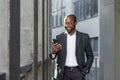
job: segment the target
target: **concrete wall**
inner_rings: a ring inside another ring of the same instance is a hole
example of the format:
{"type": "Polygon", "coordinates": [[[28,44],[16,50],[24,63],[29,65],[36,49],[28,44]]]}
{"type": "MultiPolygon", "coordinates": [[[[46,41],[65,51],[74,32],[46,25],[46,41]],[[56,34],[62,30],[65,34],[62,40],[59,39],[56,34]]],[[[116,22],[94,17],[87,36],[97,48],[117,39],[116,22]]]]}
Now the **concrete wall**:
{"type": "Polygon", "coordinates": [[[34,0],[21,0],[21,19],[20,17],[21,21],[21,38],[20,36],[21,40],[21,55],[20,53],[21,57],[20,55],[21,60],[20,58],[21,66],[29,64],[33,62],[33,58],[34,54],[33,56],[34,51],[33,46],[34,46],[33,42],[34,38],[34,0]]]}
{"type": "Polygon", "coordinates": [[[82,32],[88,33],[90,36],[91,37],[99,37],[99,17],[100,16],[96,17],[83,21],[79,22],[77,26],[77,29],[82,32]]]}
{"type": "Polygon", "coordinates": [[[120,80],[120,1],[119,0],[115,0],[115,80],[120,80]]]}
{"type": "Polygon", "coordinates": [[[9,51],[8,47],[10,46],[8,44],[9,40],[8,42],[9,38],[9,17],[10,19],[9,14],[10,16],[9,11],[9,0],[0,0],[0,73],[5,72],[8,80],[9,74],[9,51]]]}
{"type": "MultiPolygon", "coordinates": [[[[21,66],[26,66],[24,65],[31,64],[33,62],[34,56],[34,0],[21,0],[21,66]]],[[[42,5],[42,0],[38,0],[38,61],[41,61],[42,60],[42,56],[43,52],[42,51],[42,44],[43,46],[42,39],[43,41],[42,36],[43,36],[42,31],[43,26],[42,25],[42,19],[43,21],[42,12],[43,12],[42,9],[43,5],[42,7],[43,3],[42,5]]],[[[43,71],[42,68],[43,70],[42,66],[40,66],[38,72],[38,80],[42,80],[43,71]]],[[[32,70],[31,72],[27,73],[26,78],[27,80],[32,79],[34,75],[33,73],[34,71],[32,70]]]]}
{"type": "MultiPolygon", "coordinates": [[[[20,66],[22,67],[30,64],[33,63],[34,55],[34,15],[34,0],[20,0],[20,56],[20,66]]],[[[10,61],[9,61],[12,57],[10,59],[9,42],[10,38],[9,36],[11,32],[9,31],[14,27],[12,27],[15,21],[11,21],[9,21],[14,19],[10,19],[10,11],[11,9],[11,14],[17,11],[15,7],[14,6],[14,10],[12,7],[13,7],[11,3],[14,3],[16,6],[16,3],[19,3],[19,1],[15,3],[15,2],[16,1],[10,3],[10,0],[0,0],[0,41],[0,74],[2,73],[6,73],[6,80],[8,80],[10,79],[9,75],[10,71],[9,65],[10,67],[10,61]],[[10,27],[10,22],[11,22],[11,26],[10,27]],[[11,4],[11,8],[10,6],[11,4]]],[[[43,51],[44,49],[46,59],[48,56],[48,52],[50,45],[49,41],[50,42],[51,42],[50,39],[49,32],[51,32],[49,22],[50,8],[48,4],[50,1],[49,0],[45,0],[45,4],[44,8],[45,14],[43,12],[43,5],[42,1],[44,0],[38,0],[38,40],[38,61],[42,60],[43,59],[42,57],[43,51]],[[43,26],[42,21],[43,23],[43,18],[42,14],[46,15],[45,16],[45,22],[44,27],[43,26]],[[43,41],[44,40],[45,40],[44,43],[42,43],[43,41]],[[43,45],[45,46],[43,49],[43,45]],[[43,27],[44,29],[45,28],[44,30],[43,32],[43,27]],[[44,32],[44,34],[42,33],[44,32]],[[44,39],[43,38],[44,35],[44,39]]],[[[47,73],[43,74],[47,77],[45,78],[49,77],[45,75],[47,74],[48,75],[50,74],[48,70],[49,70],[48,67],[49,64],[46,65],[46,66],[43,65],[44,63],[43,61],[42,67],[41,64],[38,69],[39,80],[42,80],[43,72],[47,72],[47,73]],[[44,70],[43,71],[43,66],[44,68],[45,66],[44,70]]],[[[34,76],[34,72],[33,68],[35,67],[32,67],[32,71],[28,72],[25,75],[25,79],[28,80],[32,80],[34,76]]],[[[13,63],[17,62],[18,59],[13,59],[11,60],[16,60],[15,62],[13,61],[13,63]]],[[[12,18],[16,19],[17,17],[15,14],[15,17],[12,16],[12,18]]],[[[12,35],[11,35],[15,40],[16,36],[12,35]]],[[[11,71],[13,72],[14,67],[12,67],[11,71]]],[[[18,64],[13,66],[17,66],[17,68],[19,68],[18,64]]],[[[11,52],[11,53],[14,57],[14,53],[11,52]]],[[[19,9],[18,11],[16,14],[19,14],[19,9]]],[[[19,78],[19,71],[17,75],[19,78]]],[[[19,19],[18,18],[17,22],[18,20],[18,24],[19,23],[19,19]]],[[[17,6],[18,8],[19,8],[19,6],[17,6]]],[[[18,42],[17,46],[19,44],[18,42]]],[[[13,74],[12,74],[13,76],[15,75],[13,74]]],[[[19,37],[18,40],[19,42],[19,37]]],[[[14,50],[13,48],[12,50],[14,50]]],[[[19,26],[18,27],[19,29],[19,26]]],[[[15,31],[15,28],[14,29],[15,31]]],[[[19,49],[19,46],[18,47],[19,49]]],[[[19,54],[19,51],[18,52],[19,54]]]]}
{"type": "MultiPolygon", "coordinates": [[[[20,42],[21,40],[20,46],[21,50],[20,55],[20,66],[22,67],[33,63],[34,55],[34,0],[21,0],[20,3],[20,32],[21,30],[20,35],[20,42]]],[[[33,78],[34,75],[33,74],[34,71],[32,70],[31,72],[25,73],[25,77],[24,79],[28,80],[33,78]]]]}
{"type": "Polygon", "coordinates": [[[114,0],[100,0],[100,48],[101,60],[102,64],[101,62],[102,67],[101,65],[102,69],[99,71],[101,72],[100,76],[100,80],[115,80],[115,74],[114,76],[115,72],[114,68],[115,64],[114,60],[115,52],[115,47],[114,40],[115,42],[114,37],[115,39],[114,32],[114,0]]]}

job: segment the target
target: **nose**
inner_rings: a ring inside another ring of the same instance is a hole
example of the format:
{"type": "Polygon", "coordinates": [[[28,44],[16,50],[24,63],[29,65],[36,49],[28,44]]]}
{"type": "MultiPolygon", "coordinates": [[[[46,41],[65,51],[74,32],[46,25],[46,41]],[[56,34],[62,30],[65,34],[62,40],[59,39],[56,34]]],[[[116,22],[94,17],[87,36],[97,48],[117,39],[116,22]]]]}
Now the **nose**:
{"type": "Polygon", "coordinates": [[[70,26],[66,25],[65,24],[65,28],[68,28],[70,26]]]}
{"type": "Polygon", "coordinates": [[[69,26],[69,24],[65,24],[65,28],[68,28],[69,26]]]}

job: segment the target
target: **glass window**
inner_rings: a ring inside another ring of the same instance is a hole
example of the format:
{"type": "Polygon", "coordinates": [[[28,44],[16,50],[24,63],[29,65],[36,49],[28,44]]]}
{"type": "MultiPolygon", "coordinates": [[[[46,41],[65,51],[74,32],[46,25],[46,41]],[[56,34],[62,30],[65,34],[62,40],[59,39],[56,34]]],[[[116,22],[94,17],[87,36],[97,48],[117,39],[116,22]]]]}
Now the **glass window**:
{"type": "Polygon", "coordinates": [[[75,2],[74,5],[75,14],[78,18],[79,20],[79,3],[77,2],[75,2]]]}
{"type": "Polygon", "coordinates": [[[53,14],[51,19],[53,20],[51,20],[52,26],[53,28],[54,26],[54,17],[53,14]]]}
{"type": "Polygon", "coordinates": [[[58,9],[61,9],[62,4],[61,6],[61,0],[55,0],[57,1],[58,9]]]}
{"type": "Polygon", "coordinates": [[[84,8],[85,4],[84,6],[84,0],[80,0],[80,4],[78,5],[80,5],[79,10],[80,8],[80,12],[79,16],[80,14],[79,20],[83,20],[85,15],[84,16],[85,12],[84,14],[84,8]]]}
{"type": "Polygon", "coordinates": [[[58,20],[58,25],[56,26],[61,26],[61,11],[59,11],[58,14],[58,19],[57,22],[58,20]]]}
{"type": "Polygon", "coordinates": [[[62,9],[62,18],[61,23],[62,21],[62,27],[64,25],[64,21],[65,13],[65,9],[62,9]]]}
{"type": "Polygon", "coordinates": [[[98,38],[95,38],[94,41],[94,51],[96,52],[97,51],[98,53],[98,38]]]}
{"type": "Polygon", "coordinates": [[[84,20],[90,18],[91,18],[98,15],[98,0],[73,0],[74,10],[75,15],[77,16],[79,21],[84,20]]]}
{"type": "Polygon", "coordinates": [[[56,22],[55,27],[58,26],[58,15],[55,16],[56,19],[55,22],[56,20],[55,24],[56,22]]]}
{"type": "Polygon", "coordinates": [[[62,13],[60,16],[60,26],[63,25],[62,20],[62,13]]]}
{"type": "Polygon", "coordinates": [[[54,27],[58,27],[63,26],[63,19],[65,18],[63,18],[65,15],[65,0],[52,0],[52,13],[51,13],[53,17],[54,15],[54,18],[52,18],[52,26],[54,27]]]}
{"type": "Polygon", "coordinates": [[[91,44],[93,51],[94,53],[94,51],[98,51],[98,37],[94,37],[96,38],[91,38],[91,44]]]}
{"type": "Polygon", "coordinates": [[[91,11],[92,13],[91,8],[91,0],[85,0],[85,18],[90,18],[91,16],[91,11]]]}
{"type": "Polygon", "coordinates": [[[92,0],[92,16],[97,16],[98,14],[98,0],[92,0]]]}
{"type": "Polygon", "coordinates": [[[66,7],[65,6],[66,1],[65,3],[66,0],[62,0],[61,4],[62,2],[62,7],[66,7]]]}
{"type": "Polygon", "coordinates": [[[94,55],[94,61],[92,65],[92,67],[90,72],[91,73],[86,76],[86,80],[99,80],[99,76],[100,64],[100,55],[98,55],[98,37],[93,37],[95,38],[91,38],[91,44],[94,55]]]}
{"type": "Polygon", "coordinates": [[[52,0],[52,12],[56,11],[57,10],[57,0],[52,0]],[[55,2],[56,4],[54,4],[55,2]]]}
{"type": "Polygon", "coordinates": [[[94,37],[96,38],[91,38],[91,45],[93,52],[95,56],[98,56],[98,37],[94,37]]]}

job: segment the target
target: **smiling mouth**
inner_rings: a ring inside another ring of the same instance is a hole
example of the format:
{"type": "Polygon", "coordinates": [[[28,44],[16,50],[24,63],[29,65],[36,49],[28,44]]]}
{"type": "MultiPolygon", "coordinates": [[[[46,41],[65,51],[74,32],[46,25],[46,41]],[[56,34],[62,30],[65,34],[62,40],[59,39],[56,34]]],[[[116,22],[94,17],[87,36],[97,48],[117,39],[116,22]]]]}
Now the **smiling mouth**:
{"type": "Polygon", "coordinates": [[[66,28],[67,32],[70,33],[73,31],[72,28],[66,28]]]}
{"type": "Polygon", "coordinates": [[[71,30],[71,28],[66,28],[67,30],[71,30]]]}
{"type": "Polygon", "coordinates": [[[69,30],[73,28],[70,27],[64,27],[69,30]]]}
{"type": "Polygon", "coordinates": [[[67,31],[71,31],[73,29],[71,28],[66,28],[67,31]]]}

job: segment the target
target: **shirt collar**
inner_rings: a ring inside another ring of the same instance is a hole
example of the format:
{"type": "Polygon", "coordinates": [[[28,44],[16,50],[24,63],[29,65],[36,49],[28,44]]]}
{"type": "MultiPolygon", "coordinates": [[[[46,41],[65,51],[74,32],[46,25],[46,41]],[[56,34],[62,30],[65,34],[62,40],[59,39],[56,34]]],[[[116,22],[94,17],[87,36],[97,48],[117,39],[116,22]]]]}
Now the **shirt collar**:
{"type": "MultiPolygon", "coordinates": [[[[68,35],[69,35],[67,31],[63,32],[68,35]]],[[[71,36],[76,35],[77,30],[76,32],[75,30],[75,33],[71,36]]]]}

